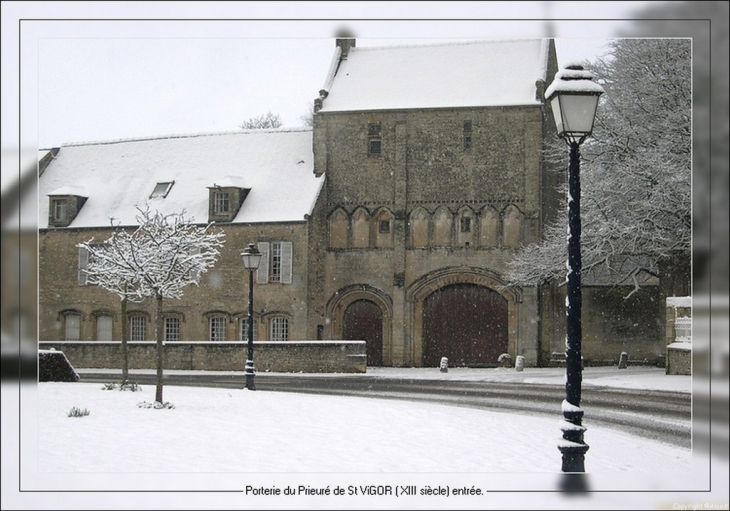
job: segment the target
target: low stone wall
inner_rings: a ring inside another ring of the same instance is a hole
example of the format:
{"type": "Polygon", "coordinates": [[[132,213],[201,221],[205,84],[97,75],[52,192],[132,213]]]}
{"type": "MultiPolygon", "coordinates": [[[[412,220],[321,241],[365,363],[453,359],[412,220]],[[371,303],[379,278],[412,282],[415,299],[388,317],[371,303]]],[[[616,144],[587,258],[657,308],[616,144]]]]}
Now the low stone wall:
{"type": "Polygon", "coordinates": [[[672,375],[692,375],[692,328],[693,304],[691,295],[684,297],[666,297],[666,325],[667,347],[665,373],[672,375]]]}
{"type": "MultiPolygon", "coordinates": [[[[366,373],[365,341],[290,341],[286,342],[254,342],[254,364],[256,372],[366,373]]],[[[247,357],[247,342],[214,343],[210,342],[167,342],[164,347],[163,369],[181,370],[244,371],[247,357]]],[[[40,341],[39,350],[55,349],[63,352],[74,368],[95,368],[122,369],[121,342],[88,342],[72,341],[64,342],[40,341]]],[[[129,342],[128,347],[129,369],[156,369],[156,342],[129,342]]]]}
{"type": "Polygon", "coordinates": [[[692,350],[691,343],[683,342],[671,343],[667,348],[666,370],[664,371],[669,375],[692,375],[692,350]]]}

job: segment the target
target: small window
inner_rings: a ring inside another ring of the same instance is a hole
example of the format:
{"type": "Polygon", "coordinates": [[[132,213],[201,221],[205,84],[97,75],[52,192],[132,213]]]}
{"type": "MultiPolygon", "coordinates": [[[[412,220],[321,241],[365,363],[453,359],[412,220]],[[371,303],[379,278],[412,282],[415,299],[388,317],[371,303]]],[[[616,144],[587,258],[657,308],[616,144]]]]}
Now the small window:
{"type": "Polygon", "coordinates": [[[380,220],[378,225],[379,233],[383,234],[387,234],[390,233],[390,221],[388,220],[380,220]]]}
{"type": "Polygon", "coordinates": [[[463,124],[463,145],[465,150],[471,149],[472,144],[472,120],[465,120],[463,124]]]}
{"type": "Polygon", "coordinates": [[[229,192],[215,192],[214,197],[214,214],[227,214],[230,210],[230,196],[229,192]]]}
{"type": "Polygon", "coordinates": [[[258,246],[263,255],[257,273],[256,280],[258,284],[267,284],[271,283],[292,284],[292,242],[281,242],[260,242],[258,246]]]}
{"type": "Polygon", "coordinates": [[[129,333],[131,342],[140,342],[146,340],[146,318],[142,315],[133,315],[129,318],[130,324],[129,333]]]}
{"type": "Polygon", "coordinates": [[[65,315],[65,332],[64,341],[80,341],[80,315],[75,313],[70,313],[65,315]]]}
{"type": "Polygon", "coordinates": [[[462,217],[460,220],[460,231],[463,233],[471,232],[471,218],[469,217],[462,217]]]}
{"type": "MultiPolygon", "coordinates": [[[[243,317],[245,318],[240,318],[239,323],[239,339],[244,342],[248,341],[248,317],[243,317]]],[[[255,319],[252,321],[253,329],[253,341],[257,340],[257,327],[255,319]]]]}
{"type": "Polygon", "coordinates": [[[164,337],[165,342],[176,342],[180,341],[180,318],[175,316],[165,317],[165,322],[164,326],[165,330],[164,337]]]}
{"type": "Polygon", "coordinates": [[[112,342],[112,317],[108,315],[99,315],[96,319],[96,337],[97,341],[106,342],[112,342]]]}
{"type": "Polygon", "coordinates": [[[158,182],[155,187],[155,188],[149,198],[151,199],[156,198],[165,198],[168,194],[171,188],[174,183],[174,181],[170,182],[158,182]]]}
{"type": "Polygon", "coordinates": [[[288,341],[288,319],[284,317],[275,317],[271,319],[271,340],[279,342],[288,341]]]}
{"type": "Polygon", "coordinates": [[[227,321],[225,317],[221,316],[214,316],[209,319],[209,340],[213,342],[219,342],[226,341],[226,325],[227,321]]]}
{"type": "Polygon", "coordinates": [[[381,125],[378,123],[374,124],[368,124],[368,156],[380,156],[381,152],[381,125]]]}
{"type": "Polygon", "coordinates": [[[53,218],[54,222],[66,222],[68,215],[68,199],[53,199],[52,202],[53,214],[53,218]]]}
{"type": "Polygon", "coordinates": [[[282,270],[282,244],[279,242],[271,242],[271,258],[270,269],[269,282],[281,282],[282,270]]]}

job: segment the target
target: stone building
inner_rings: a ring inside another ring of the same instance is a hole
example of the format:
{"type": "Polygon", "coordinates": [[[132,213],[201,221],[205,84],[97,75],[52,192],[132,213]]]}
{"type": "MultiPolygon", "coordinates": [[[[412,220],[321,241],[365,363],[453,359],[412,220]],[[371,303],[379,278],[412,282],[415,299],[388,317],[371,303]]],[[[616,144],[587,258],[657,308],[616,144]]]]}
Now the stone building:
{"type": "MultiPolygon", "coordinates": [[[[112,341],[121,338],[120,298],[98,287],[86,285],[84,270],[88,254],[76,244],[93,239],[101,242],[110,236],[111,226],[134,226],[140,208],[149,207],[166,214],[183,212],[197,223],[213,222],[227,234],[217,265],[203,276],[200,285],[187,288],[183,299],[165,301],[166,341],[232,341],[247,339],[248,276],[240,254],[251,241],[266,255],[256,275],[255,337],[259,340],[299,340],[307,338],[306,299],[309,284],[306,269],[310,255],[308,219],[324,179],[315,177],[312,167],[311,129],[281,129],[114,141],[63,146],[40,177],[41,196],[39,217],[48,223],[39,231],[39,268],[40,340],[112,341]]],[[[129,303],[130,341],[154,340],[154,303],[129,303]]]]}
{"type": "MultiPolygon", "coordinates": [[[[339,38],[325,84],[315,102],[313,128],[208,134],[63,146],[40,178],[40,218],[49,222],[40,229],[40,339],[118,340],[121,330],[117,299],[103,290],[84,285],[78,242],[107,237],[111,223],[133,226],[135,207],[147,204],[164,212],[185,211],[199,222],[212,221],[226,232],[226,244],[217,266],[180,300],[170,301],[166,317],[170,341],[239,341],[245,320],[247,279],[239,254],[252,241],[267,255],[256,279],[255,322],[257,340],[365,340],[368,365],[436,367],[445,355],[452,365],[493,366],[501,353],[524,357],[526,365],[545,365],[565,347],[564,292],[559,286],[508,288],[504,278],[508,263],[522,245],[539,241],[545,223],[563,217],[565,209],[560,191],[567,169],[551,168],[542,156],[547,141],[555,136],[554,121],[543,96],[558,68],[553,39],[472,42],[419,46],[358,48],[355,39],[339,38]]],[[[584,302],[603,312],[599,317],[584,304],[584,358],[610,361],[639,337],[643,343],[630,357],[643,358],[664,352],[660,337],[651,333],[655,325],[651,292],[638,296],[639,308],[616,302],[617,290],[585,289],[584,302]]],[[[130,310],[131,339],[152,339],[152,305],[141,303],[130,310]]]]}

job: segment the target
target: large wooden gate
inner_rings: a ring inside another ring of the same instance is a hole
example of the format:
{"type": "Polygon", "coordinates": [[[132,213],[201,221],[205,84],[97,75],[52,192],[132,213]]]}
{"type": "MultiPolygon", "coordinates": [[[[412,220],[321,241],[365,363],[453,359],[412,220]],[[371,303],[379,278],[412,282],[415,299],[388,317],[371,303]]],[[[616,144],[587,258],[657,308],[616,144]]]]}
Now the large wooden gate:
{"type": "Polygon", "coordinates": [[[439,289],[426,298],[423,308],[423,366],[438,366],[442,357],[448,357],[450,366],[463,366],[480,367],[496,365],[499,354],[507,352],[508,342],[508,301],[498,293],[486,287],[473,284],[452,284],[439,289]]]}
{"type": "Polygon", "coordinates": [[[383,357],[383,315],[381,309],[374,302],[364,299],[353,301],[346,309],[344,315],[343,336],[344,340],[364,340],[366,343],[367,366],[378,366],[382,365],[383,357]]]}

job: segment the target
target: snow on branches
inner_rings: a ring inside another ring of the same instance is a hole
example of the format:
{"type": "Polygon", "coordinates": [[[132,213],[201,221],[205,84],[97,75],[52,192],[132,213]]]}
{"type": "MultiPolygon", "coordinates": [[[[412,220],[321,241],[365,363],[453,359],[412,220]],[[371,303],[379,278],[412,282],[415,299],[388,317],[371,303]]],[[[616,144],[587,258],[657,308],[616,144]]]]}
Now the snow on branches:
{"type": "Polygon", "coordinates": [[[101,243],[95,243],[93,239],[78,245],[89,252],[89,263],[85,271],[88,283],[98,285],[120,296],[136,302],[153,295],[168,298],[180,298],[186,285],[198,285],[202,275],[215,264],[220,254],[219,249],[224,244],[224,231],[211,232],[211,225],[201,226],[193,224],[191,218],[186,218],[184,212],[165,215],[148,209],[139,209],[138,228],[133,231],[119,227],[114,230],[108,239],[101,243]]]}

